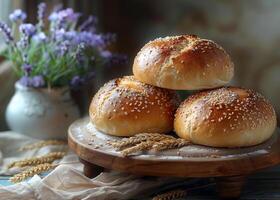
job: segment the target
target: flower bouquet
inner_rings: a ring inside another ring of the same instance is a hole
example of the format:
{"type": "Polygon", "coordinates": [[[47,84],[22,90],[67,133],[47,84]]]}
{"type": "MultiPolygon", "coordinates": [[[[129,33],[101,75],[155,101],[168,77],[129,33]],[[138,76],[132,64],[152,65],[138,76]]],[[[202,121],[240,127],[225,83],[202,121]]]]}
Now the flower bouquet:
{"type": "Polygon", "coordinates": [[[113,53],[108,50],[108,46],[115,40],[115,35],[110,33],[104,34],[98,33],[96,29],[97,18],[93,16],[89,16],[83,23],[78,22],[82,14],[74,12],[72,8],[62,9],[57,6],[47,18],[46,12],[46,4],[42,3],[38,5],[38,20],[37,24],[24,23],[27,16],[24,12],[18,9],[11,13],[9,17],[12,23],[12,28],[10,28],[4,23],[0,22],[0,31],[3,33],[6,43],[4,50],[1,55],[12,62],[14,70],[20,79],[15,85],[17,90],[9,104],[6,113],[7,122],[11,129],[20,132],[36,137],[44,138],[55,137],[59,135],[65,136],[66,129],[71,122],[79,116],[77,108],[70,96],[69,92],[69,88],[76,88],[89,82],[95,76],[95,71],[103,66],[125,61],[126,57],[122,55],[113,53]]]}

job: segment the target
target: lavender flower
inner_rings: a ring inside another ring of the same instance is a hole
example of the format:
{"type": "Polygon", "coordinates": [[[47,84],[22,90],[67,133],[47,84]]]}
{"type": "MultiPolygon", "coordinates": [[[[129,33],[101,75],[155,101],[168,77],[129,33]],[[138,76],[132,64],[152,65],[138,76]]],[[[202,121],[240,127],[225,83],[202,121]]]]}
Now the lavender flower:
{"type": "Polygon", "coordinates": [[[75,88],[76,87],[83,85],[85,81],[83,78],[77,75],[73,77],[70,82],[70,85],[75,88]]]}
{"type": "Polygon", "coordinates": [[[126,55],[120,54],[112,54],[112,53],[108,51],[104,51],[99,54],[106,60],[106,65],[109,66],[123,64],[127,63],[128,59],[126,55]]]}
{"type": "Polygon", "coordinates": [[[112,55],[113,54],[109,51],[105,50],[103,51],[101,51],[100,54],[102,57],[106,59],[110,59],[112,55]]]}
{"type": "Polygon", "coordinates": [[[34,76],[31,81],[32,86],[36,88],[42,87],[45,86],[45,81],[43,76],[39,75],[38,76],[34,76]]]}
{"type": "Polygon", "coordinates": [[[20,84],[28,87],[33,87],[37,88],[46,86],[45,85],[45,82],[44,77],[40,75],[32,77],[32,78],[25,75],[26,76],[21,77],[21,79],[19,81],[20,84]]]}
{"type": "Polygon", "coordinates": [[[41,32],[37,34],[35,34],[32,38],[32,40],[36,42],[37,43],[46,43],[48,40],[47,35],[46,37],[45,33],[41,32]]]}
{"type": "Polygon", "coordinates": [[[71,41],[71,42],[75,41],[75,39],[77,35],[76,31],[65,31],[65,29],[60,29],[54,32],[54,38],[56,42],[62,42],[66,40],[71,41]]]}
{"type": "Polygon", "coordinates": [[[66,40],[62,42],[60,46],[58,46],[57,50],[56,48],[57,53],[59,56],[63,56],[67,53],[69,49],[71,44],[70,43],[70,42],[66,40]]]}
{"type": "Polygon", "coordinates": [[[55,40],[55,41],[60,42],[65,40],[65,31],[66,33],[65,29],[58,29],[60,30],[56,30],[53,32],[53,36],[55,40]]]}
{"type": "Polygon", "coordinates": [[[58,20],[58,13],[56,12],[55,12],[51,13],[51,14],[48,18],[49,21],[54,22],[58,20]]]}
{"type": "Polygon", "coordinates": [[[79,29],[82,33],[84,31],[95,32],[95,27],[94,27],[97,23],[97,18],[94,16],[89,16],[87,20],[83,23],[81,25],[79,28],[79,29]]]}
{"type": "Polygon", "coordinates": [[[105,46],[112,44],[111,43],[116,41],[116,34],[110,33],[108,33],[104,35],[103,36],[102,38],[105,46]]]}
{"type": "Polygon", "coordinates": [[[30,24],[21,24],[19,27],[20,32],[24,35],[28,37],[29,37],[35,34],[36,33],[36,29],[34,25],[30,24]]]}
{"type": "Polygon", "coordinates": [[[12,35],[11,30],[5,23],[1,22],[0,23],[0,33],[1,31],[4,35],[6,40],[6,44],[7,42],[8,44],[13,42],[14,40],[13,36],[12,35]]]}
{"type": "Polygon", "coordinates": [[[32,68],[32,65],[28,64],[24,63],[26,64],[23,64],[22,68],[26,75],[29,75],[32,70],[33,66],[32,68]]]}
{"type": "Polygon", "coordinates": [[[21,49],[23,49],[27,48],[29,39],[27,36],[22,36],[21,38],[17,43],[17,47],[21,49]]]}
{"type": "Polygon", "coordinates": [[[38,5],[37,17],[38,21],[36,26],[29,24],[24,24],[18,23],[26,20],[26,14],[20,10],[17,10],[10,15],[11,22],[14,22],[13,27],[18,24],[19,25],[20,37],[17,43],[12,36],[10,28],[5,24],[0,22],[0,31],[4,33],[7,43],[8,50],[6,56],[11,60],[17,61],[15,64],[16,71],[21,77],[19,81],[21,84],[30,87],[45,87],[46,85],[55,86],[62,86],[66,84],[76,87],[86,83],[94,77],[94,66],[117,64],[126,61],[126,57],[122,55],[112,53],[106,50],[109,44],[115,40],[115,35],[110,33],[108,34],[100,34],[96,32],[97,17],[91,16],[77,29],[77,23],[81,13],[76,13],[70,8],[62,10],[57,8],[49,17],[50,23],[49,28],[45,23],[46,7],[46,3],[42,3],[38,5]],[[47,28],[49,30],[44,32],[47,28]]]}
{"type": "Polygon", "coordinates": [[[17,22],[21,22],[25,20],[26,18],[26,13],[25,13],[21,10],[19,9],[15,9],[17,10],[13,10],[15,11],[9,15],[9,19],[13,22],[15,23],[17,22]]]}
{"type": "Polygon", "coordinates": [[[51,24],[55,24],[53,28],[55,30],[61,29],[62,28],[66,29],[69,24],[70,23],[74,24],[76,23],[78,19],[81,15],[80,13],[75,13],[72,8],[68,8],[64,10],[62,10],[56,13],[52,13],[49,17],[49,20],[53,23],[51,24]]]}
{"type": "Polygon", "coordinates": [[[32,85],[32,79],[31,78],[27,76],[24,76],[19,79],[19,83],[24,86],[27,86],[28,87],[32,85]]]}
{"type": "Polygon", "coordinates": [[[21,39],[18,41],[17,45],[18,47],[23,49],[27,47],[28,46],[29,38],[35,34],[36,32],[36,28],[31,24],[21,24],[19,27],[19,29],[22,35],[21,39]]]}
{"type": "Polygon", "coordinates": [[[84,43],[80,43],[82,44],[79,44],[75,55],[76,60],[80,63],[84,60],[83,53],[83,52],[85,48],[85,44],[84,43]]]}
{"type": "Polygon", "coordinates": [[[38,6],[38,29],[41,30],[44,28],[44,19],[46,12],[46,3],[40,3],[38,6]]]}
{"type": "Polygon", "coordinates": [[[89,32],[84,31],[84,32],[77,33],[77,35],[75,39],[75,43],[78,44],[83,43],[89,46],[96,48],[104,48],[105,46],[105,44],[102,35],[96,34],[89,32]]]}
{"type": "Polygon", "coordinates": [[[59,11],[58,14],[58,18],[60,19],[64,19],[71,22],[76,22],[81,15],[80,13],[75,13],[72,8],[67,8],[67,9],[59,11]]]}

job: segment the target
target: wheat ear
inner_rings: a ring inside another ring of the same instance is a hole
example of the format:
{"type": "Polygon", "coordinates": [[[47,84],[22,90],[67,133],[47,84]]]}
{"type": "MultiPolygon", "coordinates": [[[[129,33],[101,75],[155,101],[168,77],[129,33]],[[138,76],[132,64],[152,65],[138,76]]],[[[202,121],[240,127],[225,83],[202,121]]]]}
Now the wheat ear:
{"type": "Polygon", "coordinates": [[[19,151],[22,151],[35,149],[40,148],[45,146],[54,145],[65,145],[67,144],[66,141],[60,140],[46,140],[42,141],[35,143],[27,145],[24,146],[19,149],[19,151]]]}
{"type": "Polygon", "coordinates": [[[157,151],[160,151],[168,149],[177,148],[188,145],[189,143],[190,145],[190,142],[183,139],[166,139],[168,140],[163,140],[155,143],[152,148],[153,149],[157,151]]]}
{"type": "Polygon", "coordinates": [[[152,198],[154,199],[151,200],[174,200],[185,197],[187,193],[185,190],[175,190],[162,194],[158,195],[152,198]]]}
{"type": "Polygon", "coordinates": [[[112,146],[118,150],[119,150],[128,146],[130,146],[146,141],[159,141],[165,139],[170,139],[174,138],[173,136],[156,133],[140,133],[142,134],[138,134],[129,138],[125,138],[121,140],[114,142],[108,143],[112,146]]]}
{"type": "Polygon", "coordinates": [[[50,163],[44,163],[30,168],[18,174],[17,174],[10,178],[10,181],[14,183],[20,182],[26,179],[35,175],[35,174],[39,174],[43,172],[49,171],[49,170],[54,168],[58,165],[48,164],[50,163]]]}
{"type": "Polygon", "coordinates": [[[152,149],[152,147],[154,143],[154,141],[145,141],[147,142],[143,142],[138,144],[134,146],[121,151],[121,152],[123,156],[127,156],[132,153],[139,152],[137,151],[149,150],[151,147],[152,149]]]}
{"type": "Polygon", "coordinates": [[[41,164],[46,163],[51,163],[55,160],[60,159],[67,153],[65,152],[52,152],[43,156],[37,157],[35,157],[18,161],[12,162],[14,163],[9,164],[8,168],[17,167],[32,166],[41,164]]]}

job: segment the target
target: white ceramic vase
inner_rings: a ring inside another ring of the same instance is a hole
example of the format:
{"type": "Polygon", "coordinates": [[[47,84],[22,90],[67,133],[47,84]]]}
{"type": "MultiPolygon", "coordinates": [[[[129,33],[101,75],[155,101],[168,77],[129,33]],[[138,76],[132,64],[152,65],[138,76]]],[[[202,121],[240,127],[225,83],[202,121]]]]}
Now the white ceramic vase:
{"type": "Polygon", "coordinates": [[[8,125],[10,129],[16,132],[21,133],[34,138],[43,139],[66,139],[67,135],[67,130],[70,124],[76,119],[80,117],[80,113],[78,107],[74,102],[70,95],[70,91],[68,87],[50,89],[44,88],[41,89],[26,87],[22,85],[17,82],[15,85],[16,90],[14,95],[8,105],[6,111],[6,118],[8,125]]]}

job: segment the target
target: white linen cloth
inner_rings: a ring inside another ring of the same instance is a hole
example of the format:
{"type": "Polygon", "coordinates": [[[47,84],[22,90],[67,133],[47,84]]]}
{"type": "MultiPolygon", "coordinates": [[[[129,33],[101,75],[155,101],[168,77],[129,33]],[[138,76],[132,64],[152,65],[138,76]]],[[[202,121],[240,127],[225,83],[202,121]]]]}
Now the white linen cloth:
{"type": "MultiPolygon", "coordinates": [[[[104,172],[92,179],[85,177],[82,172],[83,165],[79,162],[78,158],[73,152],[68,151],[67,155],[59,162],[59,166],[42,179],[38,174],[26,181],[9,186],[0,186],[0,199],[10,200],[14,200],[18,199],[23,200],[33,200],[37,199],[44,200],[53,200],[58,199],[75,200],[80,199],[87,200],[91,199],[96,200],[125,199],[143,199],[143,193],[147,198],[147,195],[155,192],[156,188],[158,188],[169,183],[174,183],[177,181],[183,179],[152,177],[142,177],[114,171],[104,172]]],[[[57,151],[63,151],[67,150],[67,145],[47,146],[37,149],[20,152],[17,150],[22,146],[38,141],[26,136],[9,131],[0,133],[0,175],[12,175],[22,170],[20,169],[7,169],[7,165],[13,161],[31,157],[44,155],[50,152],[57,151]]]]}

